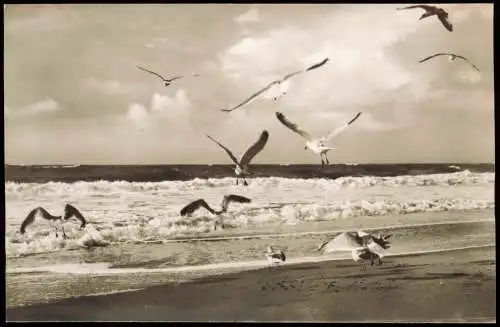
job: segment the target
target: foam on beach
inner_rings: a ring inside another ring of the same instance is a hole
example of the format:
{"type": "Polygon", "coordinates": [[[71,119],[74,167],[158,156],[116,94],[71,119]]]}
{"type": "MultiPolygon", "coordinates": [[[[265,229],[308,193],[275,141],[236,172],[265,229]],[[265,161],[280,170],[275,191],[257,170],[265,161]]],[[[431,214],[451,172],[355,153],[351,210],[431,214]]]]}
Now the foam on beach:
{"type": "Polygon", "coordinates": [[[344,177],[333,180],[315,179],[256,178],[249,181],[249,187],[235,186],[233,178],[211,179],[195,179],[190,181],[140,182],[87,182],[65,183],[51,182],[43,184],[5,182],[6,200],[6,256],[25,255],[106,245],[119,242],[132,243],[158,242],[179,237],[197,237],[213,231],[214,217],[202,208],[190,217],[181,217],[179,211],[186,204],[198,198],[204,198],[211,206],[218,207],[224,194],[240,194],[253,199],[250,204],[231,204],[229,211],[223,218],[229,229],[236,229],[244,233],[258,227],[285,225],[345,220],[361,217],[396,215],[402,216],[413,213],[491,209],[495,207],[494,192],[495,173],[472,173],[468,171],[444,174],[386,177],[344,177]],[[38,221],[28,228],[27,234],[21,235],[17,232],[22,221],[30,210],[41,205],[53,214],[61,214],[65,203],[74,204],[87,218],[90,226],[80,231],[78,221],[69,221],[63,225],[70,240],[64,240],[55,237],[45,221],[38,221]]]}

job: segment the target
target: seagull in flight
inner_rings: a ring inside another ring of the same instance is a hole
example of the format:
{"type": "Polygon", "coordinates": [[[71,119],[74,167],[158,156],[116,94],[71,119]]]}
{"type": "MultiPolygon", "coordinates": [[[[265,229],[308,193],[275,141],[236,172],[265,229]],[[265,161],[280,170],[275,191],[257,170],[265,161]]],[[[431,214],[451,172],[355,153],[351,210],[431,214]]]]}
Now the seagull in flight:
{"type": "Polygon", "coordinates": [[[419,63],[422,63],[435,57],[440,56],[448,56],[449,60],[452,61],[456,60],[458,58],[463,60],[472,66],[473,68],[479,72],[481,72],[480,71],[477,66],[470,62],[468,59],[463,56],[455,54],[450,52],[445,52],[447,53],[437,53],[428,57],[425,58],[419,61],[419,63]]]}
{"type": "MultiPolygon", "coordinates": [[[[183,208],[182,208],[180,212],[181,216],[191,216],[191,214],[200,208],[204,208],[214,215],[219,216],[224,213],[227,212],[228,206],[231,202],[242,203],[250,203],[251,201],[250,199],[239,195],[229,194],[231,195],[225,195],[222,200],[221,205],[221,210],[216,210],[209,206],[205,200],[201,199],[196,200],[190,203],[183,208]]],[[[224,229],[224,225],[221,219],[220,223],[222,228],[224,229]]],[[[214,227],[216,230],[217,222],[216,220],[214,227]]]]}
{"type": "MultiPolygon", "coordinates": [[[[322,66],[328,62],[329,58],[325,58],[324,60],[309,67],[289,74],[282,78],[277,80],[273,81],[266,86],[260,90],[253,94],[248,98],[239,104],[231,108],[224,109],[220,109],[221,111],[226,112],[230,112],[244,106],[249,104],[261,96],[275,85],[279,85],[292,77],[304,72],[306,72],[318,68],[322,66]]],[[[273,100],[277,100],[286,94],[286,91],[282,91],[279,95],[274,97],[273,100]]]]}
{"type": "Polygon", "coordinates": [[[423,5],[412,5],[414,6],[410,6],[401,8],[397,8],[397,10],[403,10],[407,9],[420,8],[425,10],[425,14],[424,12],[419,19],[419,20],[432,16],[436,15],[446,29],[451,32],[453,31],[453,26],[449,20],[448,17],[448,12],[447,12],[443,9],[435,6],[423,5]]]}
{"type": "MultiPolygon", "coordinates": [[[[58,221],[62,224],[63,221],[66,221],[73,217],[77,218],[81,223],[80,228],[84,228],[87,223],[83,215],[73,206],[67,203],[64,210],[64,216],[55,216],[50,214],[47,210],[42,207],[38,207],[32,210],[27,216],[22,223],[20,229],[20,233],[23,234],[26,232],[27,227],[34,223],[35,219],[39,219],[42,218],[48,221],[50,226],[55,228],[56,237],[58,237],[58,231],[57,226],[52,225],[58,221]]],[[[64,239],[67,239],[63,226],[61,225],[60,227],[62,231],[64,239]]]]}
{"type": "MultiPolygon", "coordinates": [[[[172,84],[173,81],[184,77],[185,76],[176,76],[169,79],[166,78],[159,74],[145,68],[138,66],[136,67],[140,69],[141,70],[147,72],[154,75],[158,77],[164,82],[164,86],[167,87],[172,84]]],[[[194,77],[200,76],[198,75],[200,74],[195,74],[191,76],[194,77]]]]}
{"type": "Polygon", "coordinates": [[[300,135],[306,139],[306,144],[304,148],[305,150],[309,149],[315,153],[320,155],[321,161],[322,166],[330,164],[327,155],[328,151],[337,149],[332,147],[327,146],[323,143],[332,139],[337,136],[343,131],[351,124],[358,119],[362,112],[357,113],[355,117],[348,122],[324,136],[320,138],[314,138],[309,134],[298,127],[298,125],[290,121],[280,112],[276,112],[276,116],[281,123],[296,133],[300,135]]]}
{"type": "Polygon", "coordinates": [[[390,241],[387,240],[393,235],[386,235],[380,234],[377,236],[361,231],[355,232],[343,232],[332,239],[324,242],[318,247],[318,251],[324,250],[324,253],[347,251],[351,252],[352,257],[355,262],[362,260],[370,260],[372,266],[377,259],[379,264],[382,264],[381,258],[385,255],[387,249],[391,247],[390,241]]]}
{"type": "Polygon", "coordinates": [[[210,136],[211,135],[206,134],[207,137],[221,147],[229,156],[236,166],[234,171],[236,175],[236,185],[238,185],[240,179],[242,179],[245,186],[249,185],[244,177],[252,174],[248,170],[251,161],[258,153],[262,151],[268,140],[269,134],[267,130],[264,130],[261,134],[258,140],[243,154],[239,160],[235,157],[233,153],[226,147],[210,136]]]}

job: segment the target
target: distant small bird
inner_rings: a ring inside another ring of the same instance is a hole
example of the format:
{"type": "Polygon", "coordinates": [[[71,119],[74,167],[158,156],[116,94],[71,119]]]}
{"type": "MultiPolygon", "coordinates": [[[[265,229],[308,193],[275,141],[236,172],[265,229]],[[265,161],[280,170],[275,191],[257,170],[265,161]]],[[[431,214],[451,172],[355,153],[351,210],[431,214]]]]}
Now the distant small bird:
{"type": "Polygon", "coordinates": [[[448,56],[448,58],[450,61],[454,61],[458,58],[463,60],[469,64],[476,70],[479,72],[481,72],[480,71],[477,66],[472,63],[466,58],[463,56],[459,55],[449,52],[445,53],[437,53],[428,57],[425,58],[419,61],[419,63],[422,63],[435,57],[440,56],[448,56]]]}
{"type": "MultiPolygon", "coordinates": [[[[173,81],[184,77],[185,76],[176,76],[169,79],[166,78],[159,74],[145,68],[138,66],[137,67],[137,68],[154,75],[158,77],[164,82],[164,86],[166,87],[170,85],[173,81]]],[[[194,77],[198,77],[200,75],[198,74],[195,74],[190,76],[194,77]]]]}
{"type": "Polygon", "coordinates": [[[286,261],[286,257],[284,251],[279,249],[275,249],[272,245],[267,247],[267,252],[265,252],[265,255],[268,260],[269,261],[273,264],[279,265],[281,263],[286,261]]]}
{"type": "MultiPolygon", "coordinates": [[[[27,216],[23,222],[20,228],[20,233],[23,234],[26,232],[27,227],[34,223],[35,220],[38,216],[38,219],[42,218],[49,221],[49,225],[55,228],[56,237],[58,237],[58,233],[57,226],[53,226],[53,223],[58,221],[62,224],[63,220],[66,221],[73,217],[77,218],[81,223],[80,228],[84,228],[87,222],[81,213],[73,206],[67,203],[64,210],[64,218],[61,216],[53,216],[46,210],[42,207],[38,207],[32,210],[27,216]]],[[[63,238],[66,239],[67,237],[65,233],[64,229],[62,225],[60,225],[63,234],[63,238]]]]}
{"type": "Polygon", "coordinates": [[[397,8],[397,10],[411,9],[416,8],[420,8],[425,10],[425,13],[420,16],[419,20],[432,16],[436,15],[441,22],[445,28],[451,32],[453,31],[453,26],[449,20],[448,17],[449,16],[447,12],[443,9],[435,6],[423,5],[412,5],[414,6],[410,6],[402,8],[397,8]]]}
{"type": "MultiPolygon", "coordinates": [[[[307,68],[291,73],[280,79],[273,81],[263,88],[252,95],[241,103],[231,108],[225,109],[220,109],[221,111],[226,112],[230,112],[244,106],[249,104],[261,96],[272,87],[280,84],[284,82],[290,78],[298,74],[312,70],[318,68],[322,66],[328,62],[329,58],[325,58],[324,60],[307,68]]],[[[286,94],[286,92],[281,92],[280,95],[276,96],[272,99],[277,100],[286,94]]]]}
{"type": "Polygon", "coordinates": [[[298,125],[290,121],[280,112],[276,112],[276,116],[279,121],[284,125],[307,140],[304,149],[305,150],[309,149],[315,153],[320,155],[321,161],[322,166],[330,164],[327,155],[328,151],[337,149],[336,148],[327,146],[323,143],[332,139],[337,136],[343,131],[351,124],[358,119],[362,112],[357,113],[355,117],[345,124],[334,130],[325,136],[321,138],[314,138],[306,132],[299,128],[298,125]]]}
{"type": "Polygon", "coordinates": [[[268,140],[269,136],[268,131],[264,130],[261,134],[258,140],[241,156],[239,161],[230,150],[226,147],[210,136],[211,135],[206,134],[207,137],[221,147],[228,155],[235,164],[236,166],[234,171],[236,175],[236,186],[239,182],[239,178],[243,180],[243,183],[246,187],[248,184],[245,177],[252,174],[249,170],[249,165],[251,161],[258,153],[262,151],[268,140]]]}
{"type": "Polygon", "coordinates": [[[377,236],[361,231],[356,232],[343,232],[332,239],[324,242],[318,247],[318,251],[324,250],[324,253],[347,251],[351,252],[352,257],[354,261],[365,260],[370,260],[371,266],[378,258],[378,263],[382,264],[381,258],[384,256],[386,250],[391,247],[390,241],[387,240],[393,235],[386,235],[380,234],[377,236]]]}
{"type": "MultiPolygon", "coordinates": [[[[196,200],[190,203],[183,208],[182,208],[180,212],[181,216],[189,216],[201,207],[205,208],[211,213],[218,216],[227,211],[229,203],[233,202],[242,203],[250,203],[251,199],[238,195],[231,194],[229,195],[225,195],[222,200],[221,205],[221,210],[215,210],[209,206],[205,200],[201,199],[196,200]]],[[[224,229],[224,224],[220,220],[221,227],[224,229]]],[[[215,230],[217,225],[217,220],[215,223],[215,230]]]]}

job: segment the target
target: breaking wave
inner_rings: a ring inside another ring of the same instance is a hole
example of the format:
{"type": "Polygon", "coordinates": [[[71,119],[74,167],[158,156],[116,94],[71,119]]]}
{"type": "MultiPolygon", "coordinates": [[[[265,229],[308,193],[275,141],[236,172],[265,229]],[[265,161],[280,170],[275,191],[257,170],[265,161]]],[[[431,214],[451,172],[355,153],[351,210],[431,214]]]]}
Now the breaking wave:
{"type": "Polygon", "coordinates": [[[454,173],[425,175],[386,177],[343,177],[335,179],[316,179],[256,178],[249,181],[249,187],[235,186],[234,178],[208,179],[196,179],[189,181],[142,182],[109,181],[65,183],[58,182],[40,183],[5,183],[6,203],[6,255],[12,256],[105,245],[124,242],[129,243],[159,242],[177,237],[193,237],[212,232],[214,228],[214,217],[204,210],[199,210],[191,217],[181,217],[179,211],[184,205],[198,198],[204,198],[210,205],[218,206],[223,195],[231,193],[245,195],[253,200],[248,204],[231,204],[229,212],[221,218],[227,229],[236,229],[243,234],[257,227],[292,225],[299,223],[310,224],[321,221],[335,221],[360,217],[398,215],[423,212],[458,211],[494,208],[494,173],[473,173],[467,170],[454,173]],[[27,235],[21,235],[17,232],[22,221],[28,212],[36,206],[43,206],[51,213],[59,215],[66,201],[77,206],[90,222],[88,228],[80,231],[78,222],[68,222],[63,225],[70,239],[64,240],[55,237],[45,222],[38,222],[29,228],[27,235]]]}

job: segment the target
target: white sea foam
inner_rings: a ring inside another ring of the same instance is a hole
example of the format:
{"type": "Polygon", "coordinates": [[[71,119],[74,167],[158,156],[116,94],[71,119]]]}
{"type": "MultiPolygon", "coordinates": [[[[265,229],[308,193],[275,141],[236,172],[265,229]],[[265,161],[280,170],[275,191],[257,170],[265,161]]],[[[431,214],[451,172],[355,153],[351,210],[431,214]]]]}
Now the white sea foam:
{"type": "Polygon", "coordinates": [[[256,178],[249,181],[249,187],[235,186],[233,178],[211,179],[196,179],[189,181],[139,182],[108,182],[46,183],[42,184],[5,182],[6,200],[6,252],[8,256],[22,255],[122,242],[138,242],[163,240],[179,236],[198,236],[213,230],[213,217],[202,208],[191,217],[181,217],[179,211],[186,204],[198,198],[203,198],[214,207],[218,207],[224,194],[240,194],[253,199],[250,204],[231,204],[228,212],[224,217],[224,223],[230,227],[237,228],[243,233],[257,226],[264,227],[270,225],[291,225],[301,222],[332,221],[364,216],[403,215],[410,213],[494,208],[494,173],[472,173],[468,170],[447,174],[387,177],[344,177],[336,179],[308,179],[256,178]],[[54,215],[61,215],[66,202],[73,204],[86,216],[90,224],[85,230],[80,230],[77,221],[65,223],[64,228],[70,239],[62,240],[54,237],[45,221],[38,221],[28,228],[27,234],[22,236],[17,233],[22,221],[30,210],[41,205],[54,215]]]}

